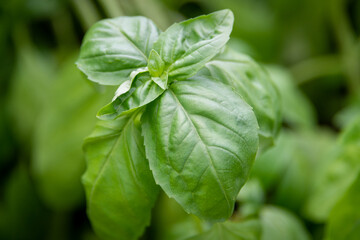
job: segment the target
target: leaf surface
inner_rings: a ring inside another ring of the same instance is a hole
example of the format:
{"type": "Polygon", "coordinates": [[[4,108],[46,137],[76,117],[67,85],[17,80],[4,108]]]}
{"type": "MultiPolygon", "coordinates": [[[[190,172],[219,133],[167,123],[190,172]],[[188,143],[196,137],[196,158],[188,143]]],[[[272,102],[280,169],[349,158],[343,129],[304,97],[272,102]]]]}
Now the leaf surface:
{"type": "Polygon", "coordinates": [[[118,18],[102,20],[93,25],[87,33],[83,41],[80,54],[77,65],[80,70],[85,73],[90,80],[105,85],[119,85],[127,80],[130,76],[131,72],[139,68],[147,66],[147,59],[153,46],[159,35],[160,31],[151,20],[144,17],[118,17],[118,18]]]}
{"type": "Polygon", "coordinates": [[[250,220],[243,222],[230,222],[218,223],[213,226],[210,230],[204,233],[194,237],[189,238],[188,240],[218,240],[222,239],[227,240],[255,240],[260,239],[261,232],[261,228],[259,220],[250,220]]]}
{"type": "Polygon", "coordinates": [[[83,183],[85,187],[87,198],[87,211],[93,227],[98,236],[104,239],[119,239],[134,240],[139,238],[150,221],[151,210],[157,197],[158,189],[154,181],[145,156],[143,141],[140,131],[134,121],[135,115],[130,116],[124,116],[112,121],[100,121],[92,134],[86,139],[84,147],[87,161],[87,170],[83,177],[83,183]]]}
{"type": "Polygon", "coordinates": [[[247,178],[258,147],[258,127],[255,116],[252,110],[241,98],[225,85],[205,79],[196,78],[183,81],[175,82],[164,94],[150,105],[144,115],[143,130],[147,156],[156,181],[170,197],[174,198],[188,213],[192,213],[204,219],[215,221],[224,220],[231,216],[237,194],[247,178]]]}
{"type": "Polygon", "coordinates": [[[137,76],[136,76],[128,91],[120,95],[112,102],[104,107],[99,111],[97,116],[101,119],[106,120],[113,119],[120,115],[123,115],[135,110],[151,102],[161,95],[165,91],[160,87],[153,81],[148,73],[141,73],[137,76]]]}
{"type": "Polygon", "coordinates": [[[160,34],[159,38],[154,45],[154,49],[161,57],[165,64],[165,71],[167,71],[169,76],[177,79],[178,80],[192,76],[205,65],[205,63],[215,56],[228,40],[231,32],[234,19],[233,14],[230,10],[221,10],[208,15],[204,15],[199,17],[187,20],[180,23],[176,23],[171,26],[164,32],[160,34]]]}
{"type": "Polygon", "coordinates": [[[273,144],[274,139],[277,135],[280,128],[281,120],[281,103],[280,96],[274,84],[267,73],[249,57],[230,48],[226,48],[224,52],[216,56],[214,59],[207,63],[205,68],[201,70],[200,75],[209,75],[219,81],[230,86],[254,109],[260,128],[259,132],[260,136],[260,146],[264,149],[273,144]]]}

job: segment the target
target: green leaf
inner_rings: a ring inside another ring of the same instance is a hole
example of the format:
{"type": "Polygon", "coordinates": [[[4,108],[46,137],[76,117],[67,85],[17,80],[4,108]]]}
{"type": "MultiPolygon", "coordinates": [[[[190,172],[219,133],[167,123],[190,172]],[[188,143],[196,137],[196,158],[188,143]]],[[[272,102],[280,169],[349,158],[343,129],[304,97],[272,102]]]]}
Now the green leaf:
{"type": "Polygon", "coordinates": [[[108,120],[113,119],[121,115],[127,114],[151,102],[160,96],[164,91],[164,90],[157,85],[151,78],[148,72],[142,73],[136,76],[129,90],[126,92],[120,95],[112,102],[104,107],[99,111],[97,115],[100,119],[104,120],[108,120]]]}
{"type": "Polygon", "coordinates": [[[188,240],[217,240],[221,239],[228,240],[256,240],[260,239],[261,232],[261,228],[259,220],[249,220],[244,222],[232,222],[218,223],[213,226],[210,230],[204,233],[194,237],[189,238],[188,240]]]}
{"type": "Polygon", "coordinates": [[[138,239],[143,233],[145,228],[150,222],[151,209],[155,202],[159,190],[154,181],[146,159],[142,136],[135,121],[137,114],[132,114],[132,116],[124,116],[112,121],[100,121],[97,125],[93,133],[86,139],[84,147],[87,161],[87,170],[83,177],[83,183],[85,187],[87,199],[87,211],[93,227],[98,236],[104,239],[138,239]]]}
{"type": "Polygon", "coordinates": [[[87,75],[90,80],[104,85],[120,85],[129,78],[131,72],[139,68],[147,66],[147,59],[153,46],[159,35],[159,30],[152,21],[144,17],[118,17],[118,18],[102,20],[93,25],[87,33],[83,41],[79,58],[77,62],[78,68],[87,75]]]}
{"type": "Polygon", "coordinates": [[[326,232],[326,240],[355,240],[359,239],[360,233],[360,211],[359,207],[360,199],[360,174],[358,174],[357,179],[353,182],[351,186],[339,202],[335,206],[332,211],[329,218],[327,227],[326,232]]]}
{"type": "Polygon", "coordinates": [[[78,206],[83,202],[84,194],[80,179],[85,169],[85,162],[83,157],[82,146],[83,140],[93,128],[96,122],[95,114],[99,108],[111,98],[110,91],[106,92],[102,94],[98,92],[83,79],[80,73],[74,65],[75,55],[69,58],[61,68],[59,76],[55,78],[53,83],[48,93],[49,95],[44,104],[43,111],[39,114],[34,133],[33,148],[33,158],[31,163],[32,171],[40,196],[47,206],[56,210],[71,210],[78,206]]]}
{"type": "Polygon", "coordinates": [[[154,49],[158,52],[165,63],[165,69],[168,73],[169,77],[180,80],[192,76],[205,65],[205,63],[215,56],[228,40],[232,29],[233,21],[233,13],[229,10],[222,10],[211,14],[202,16],[172,25],[164,32],[160,34],[159,38],[154,45],[154,49]]]}
{"type": "Polygon", "coordinates": [[[155,50],[151,50],[148,62],[148,65],[149,71],[152,77],[160,77],[164,70],[165,64],[158,53],[155,50]]]}
{"type": "Polygon", "coordinates": [[[278,240],[282,239],[301,240],[309,240],[310,236],[303,224],[295,215],[287,211],[277,207],[270,206],[266,206],[261,210],[260,215],[260,219],[262,227],[262,235],[261,240],[278,240]]]}
{"type": "Polygon", "coordinates": [[[260,145],[261,149],[265,149],[269,146],[273,145],[273,142],[279,131],[281,123],[281,103],[280,96],[274,84],[267,73],[249,57],[234,50],[226,47],[225,51],[217,56],[211,61],[206,64],[206,67],[199,72],[199,75],[210,75],[218,81],[230,86],[253,108],[259,124],[260,145]]]}
{"type": "Polygon", "coordinates": [[[237,195],[247,178],[258,147],[258,127],[255,116],[250,107],[241,98],[225,85],[202,78],[195,78],[184,81],[174,82],[164,94],[150,105],[144,115],[143,132],[145,139],[146,152],[156,181],[170,197],[174,198],[188,213],[192,213],[204,219],[212,221],[220,221],[229,218],[233,211],[235,199],[237,195]]]}
{"type": "Polygon", "coordinates": [[[319,222],[325,221],[328,217],[332,209],[336,203],[344,194],[353,181],[355,180],[360,169],[360,163],[359,159],[360,153],[360,118],[357,118],[343,130],[340,136],[338,144],[334,148],[334,152],[332,157],[324,167],[324,169],[318,173],[319,175],[318,179],[314,182],[314,188],[310,197],[306,203],[305,208],[306,215],[313,220],[319,222]]]}

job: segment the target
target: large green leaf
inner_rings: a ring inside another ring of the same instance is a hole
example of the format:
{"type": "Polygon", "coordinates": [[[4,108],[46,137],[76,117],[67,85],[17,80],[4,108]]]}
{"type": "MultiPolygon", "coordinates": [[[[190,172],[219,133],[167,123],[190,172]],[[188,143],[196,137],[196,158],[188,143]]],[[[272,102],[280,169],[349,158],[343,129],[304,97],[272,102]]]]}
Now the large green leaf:
{"type": "Polygon", "coordinates": [[[260,215],[260,219],[262,227],[262,233],[261,240],[278,240],[282,239],[301,240],[309,240],[310,236],[303,224],[295,215],[287,211],[277,207],[270,206],[266,206],[261,210],[260,215]]]}
{"type": "Polygon", "coordinates": [[[360,199],[360,174],[358,174],[357,179],[353,182],[351,186],[341,200],[336,204],[331,213],[328,222],[326,234],[326,240],[355,240],[359,239],[360,233],[360,211],[359,207],[360,199]]]}
{"type": "Polygon", "coordinates": [[[124,93],[119,96],[112,102],[104,107],[98,112],[98,117],[101,119],[106,120],[112,119],[122,114],[126,114],[132,111],[149,103],[154,100],[162,94],[165,91],[155,83],[151,78],[148,72],[142,73],[136,76],[128,91],[124,93]]]}
{"type": "Polygon", "coordinates": [[[144,17],[118,17],[118,18],[102,20],[92,26],[84,38],[79,58],[77,62],[78,68],[85,73],[90,80],[105,85],[119,85],[128,79],[132,71],[134,71],[139,68],[147,66],[147,60],[154,43],[157,39],[160,32],[151,20],[144,17]]]}
{"type": "Polygon", "coordinates": [[[123,239],[129,240],[136,239],[141,236],[145,228],[150,223],[150,218],[151,210],[157,197],[158,189],[154,181],[146,159],[142,136],[136,124],[136,115],[121,117],[112,121],[100,121],[92,134],[86,139],[84,147],[87,161],[87,170],[83,177],[83,182],[85,187],[87,198],[87,211],[93,227],[96,233],[103,239],[123,239]]]}
{"type": "Polygon", "coordinates": [[[143,132],[145,139],[146,152],[156,181],[170,197],[174,198],[188,213],[192,213],[204,219],[215,221],[224,220],[231,216],[237,194],[247,178],[258,147],[258,127],[255,116],[250,107],[235,93],[228,86],[199,77],[173,83],[168,90],[148,107],[144,115],[143,132]]]}
{"type": "Polygon", "coordinates": [[[204,66],[206,62],[216,55],[229,39],[234,19],[231,10],[222,10],[211,14],[202,16],[179,23],[174,24],[164,32],[160,34],[159,38],[154,45],[154,48],[165,63],[165,71],[167,71],[169,76],[178,79],[183,79],[193,75],[204,66]]]}
{"type": "Polygon", "coordinates": [[[204,233],[194,237],[189,238],[188,240],[218,240],[222,239],[227,240],[256,240],[260,239],[261,232],[261,228],[259,220],[249,220],[244,222],[232,222],[218,223],[213,226],[210,230],[204,233]]]}
{"type": "Polygon", "coordinates": [[[78,69],[74,66],[75,56],[68,59],[62,66],[58,77],[54,77],[54,81],[48,93],[49,95],[44,103],[43,109],[37,120],[34,135],[33,146],[32,172],[35,179],[40,196],[49,207],[58,210],[70,210],[82,203],[84,198],[83,188],[81,184],[81,176],[85,169],[85,161],[83,156],[82,147],[83,140],[93,128],[96,122],[95,114],[99,108],[111,98],[110,91],[106,92],[102,94],[97,91],[83,79],[78,69]]]}
{"type": "Polygon", "coordinates": [[[243,97],[246,102],[254,109],[260,128],[259,132],[260,136],[260,146],[264,149],[273,143],[274,139],[278,133],[281,123],[281,103],[280,96],[274,84],[267,73],[249,57],[230,48],[226,48],[225,51],[217,56],[211,61],[207,63],[205,68],[201,70],[200,75],[209,75],[221,82],[231,86],[234,90],[236,92],[243,97]]]}

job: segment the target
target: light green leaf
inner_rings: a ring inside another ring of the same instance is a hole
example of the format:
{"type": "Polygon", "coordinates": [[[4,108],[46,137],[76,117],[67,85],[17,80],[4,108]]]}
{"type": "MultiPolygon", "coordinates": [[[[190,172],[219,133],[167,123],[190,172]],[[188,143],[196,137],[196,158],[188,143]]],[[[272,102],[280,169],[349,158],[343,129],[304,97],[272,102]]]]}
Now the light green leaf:
{"type": "Polygon", "coordinates": [[[360,211],[359,207],[360,199],[360,174],[358,174],[357,179],[353,182],[351,186],[346,193],[342,198],[335,206],[332,211],[329,218],[327,227],[326,232],[326,240],[355,240],[359,239],[360,233],[360,211]]]}
{"type": "Polygon", "coordinates": [[[149,71],[152,77],[160,77],[164,70],[165,64],[158,53],[155,50],[151,50],[148,62],[148,65],[149,71]]]}
{"type": "Polygon", "coordinates": [[[261,240],[278,240],[282,239],[301,240],[310,240],[310,236],[305,227],[303,223],[292,213],[277,207],[270,206],[266,206],[261,210],[260,215],[260,219],[262,227],[262,233],[261,240]]]}
{"type": "Polygon", "coordinates": [[[343,195],[354,180],[355,180],[360,169],[360,162],[359,158],[360,154],[360,118],[357,118],[345,128],[340,137],[338,144],[334,148],[333,156],[321,172],[319,170],[319,176],[314,184],[314,188],[310,197],[306,203],[305,208],[306,215],[313,220],[318,222],[322,222],[326,220],[336,203],[343,195]]]}
{"type": "Polygon", "coordinates": [[[194,237],[189,238],[188,240],[217,240],[221,239],[228,240],[256,240],[260,239],[261,232],[261,228],[259,220],[249,220],[242,222],[232,222],[218,223],[213,226],[210,230],[204,233],[194,237]]]}
{"type": "Polygon", "coordinates": [[[183,81],[174,82],[164,94],[150,105],[144,115],[143,130],[147,156],[156,181],[170,197],[174,198],[188,213],[192,213],[204,219],[211,221],[220,221],[229,218],[233,211],[235,199],[237,195],[247,178],[258,147],[258,127],[255,116],[250,107],[235,93],[225,85],[203,78],[195,78],[183,81]]]}
{"type": "Polygon", "coordinates": [[[202,16],[172,25],[164,32],[160,34],[159,38],[154,45],[154,49],[158,52],[165,63],[165,69],[168,73],[169,77],[179,80],[192,76],[205,65],[205,63],[215,56],[228,40],[232,29],[233,21],[234,21],[232,12],[229,10],[222,10],[211,14],[202,16]]]}
{"type": "Polygon", "coordinates": [[[138,114],[132,114],[132,116],[124,116],[112,121],[100,121],[97,125],[93,133],[86,139],[84,147],[87,161],[87,170],[83,177],[83,183],[85,187],[87,199],[87,212],[96,233],[103,239],[119,239],[134,240],[139,238],[143,233],[145,228],[150,222],[151,209],[155,202],[159,190],[154,181],[146,159],[142,136],[134,120],[138,114]]]}
{"type": "Polygon", "coordinates": [[[129,90],[126,92],[120,95],[112,102],[104,107],[99,111],[97,115],[100,119],[104,120],[108,120],[113,119],[121,115],[127,114],[151,102],[161,95],[164,91],[164,89],[160,88],[151,78],[148,72],[144,73],[141,73],[136,76],[129,90]]]}
{"type": "Polygon", "coordinates": [[[48,93],[48,97],[44,103],[43,111],[39,114],[36,125],[33,143],[33,158],[31,163],[32,171],[40,196],[47,206],[56,210],[71,210],[78,206],[83,202],[84,196],[83,188],[81,184],[81,176],[85,169],[85,161],[83,156],[82,147],[83,140],[93,128],[96,122],[95,114],[99,108],[111,98],[109,92],[102,94],[98,92],[83,79],[80,73],[74,65],[75,57],[70,57],[61,68],[59,75],[55,80],[48,93]]]}
{"type": "Polygon", "coordinates": [[[118,18],[102,20],[93,25],[87,33],[83,41],[79,58],[77,62],[78,68],[85,73],[90,80],[105,85],[119,85],[128,79],[131,72],[139,68],[147,66],[147,59],[153,46],[159,35],[160,31],[151,20],[144,17],[118,17],[118,18]]]}
{"type": "Polygon", "coordinates": [[[274,139],[278,133],[281,123],[281,101],[280,96],[274,84],[267,73],[249,57],[234,50],[226,47],[225,51],[217,56],[211,61],[206,64],[206,67],[199,72],[199,75],[209,75],[213,77],[217,80],[232,87],[253,109],[256,115],[260,128],[259,132],[260,138],[260,148],[265,149],[273,144],[274,139]]]}

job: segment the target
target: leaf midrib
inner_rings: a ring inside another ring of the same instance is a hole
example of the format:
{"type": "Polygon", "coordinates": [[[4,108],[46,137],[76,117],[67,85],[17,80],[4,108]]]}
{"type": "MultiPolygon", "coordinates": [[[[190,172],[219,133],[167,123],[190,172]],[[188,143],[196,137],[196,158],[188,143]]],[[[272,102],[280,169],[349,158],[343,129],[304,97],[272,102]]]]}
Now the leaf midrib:
{"type": "Polygon", "coordinates": [[[231,205],[227,195],[221,182],[219,178],[218,174],[214,165],[213,160],[204,141],[203,141],[194,124],[192,120],[183,106],[180,102],[175,93],[170,89],[168,91],[171,93],[178,104],[183,111],[186,117],[190,122],[196,133],[200,141],[206,150],[209,162],[214,171],[216,179],[227,202],[229,211],[231,209],[231,205]]]}

